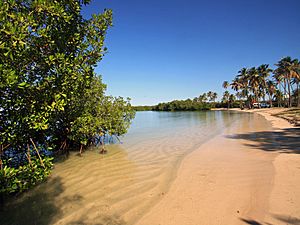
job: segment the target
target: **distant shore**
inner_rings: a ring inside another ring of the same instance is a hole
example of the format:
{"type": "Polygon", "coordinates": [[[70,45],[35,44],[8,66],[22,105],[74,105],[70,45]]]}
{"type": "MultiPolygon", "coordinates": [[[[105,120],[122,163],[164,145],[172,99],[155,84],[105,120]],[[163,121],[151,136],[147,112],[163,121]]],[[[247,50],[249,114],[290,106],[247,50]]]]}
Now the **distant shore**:
{"type": "Polygon", "coordinates": [[[253,124],[242,123],[235,123],[222,134],[209,141],[193,152],[184,159],[178,172],[177,177],[165,197],[140,220],[138,224],[152,224],[173,225],[182,224],[186,225],[205,224],[229,224],[234,225],[241,224],[300,224],[300,153],[299,128],[296,128],[284,119],[272,116],[284,109],[273,109],[242,110],[246,112],[253,112],[253,124]],[[262,119],[259,115],[263,116],[266,120],[262,119]],[[272,127],[266,124],[271,123],[272,127]]]}

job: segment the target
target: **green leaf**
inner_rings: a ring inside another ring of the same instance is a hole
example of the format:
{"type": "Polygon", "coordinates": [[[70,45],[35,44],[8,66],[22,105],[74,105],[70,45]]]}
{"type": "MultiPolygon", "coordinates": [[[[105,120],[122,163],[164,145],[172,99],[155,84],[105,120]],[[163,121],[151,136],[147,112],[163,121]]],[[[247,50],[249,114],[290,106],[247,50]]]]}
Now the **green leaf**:
{"type": "Polygon", "coordinates": [[[19,88],[23,88],[28,84],[25,82],[21,82],[23,83],[18,84],[19,88]]]}

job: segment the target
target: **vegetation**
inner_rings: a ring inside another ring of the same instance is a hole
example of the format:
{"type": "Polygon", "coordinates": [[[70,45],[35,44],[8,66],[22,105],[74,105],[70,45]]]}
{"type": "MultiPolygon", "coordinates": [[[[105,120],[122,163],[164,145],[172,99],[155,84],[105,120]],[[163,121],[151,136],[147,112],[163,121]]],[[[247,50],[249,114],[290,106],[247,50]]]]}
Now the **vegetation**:
{"type": "Polygon", "coordinates": [[[52,159],[54,158],[48,157],[43,157],[43,158],[36,156],[33,157],[29,154],[27,155],[29,163],[23,165],[19,165],[16,167],[12,166],[12,162],[8,162],[4,161],[5,166],[0,170],[0,193],[12,194],[13,193],[22,192],[28,189],[45,180],[50,173],[53,166],[52,159]]]}
{"type": "Polygon", "coordinates": [[[91,19],[84,19],[81,14],[82,5],[89,4],[90,0],[75,0],[49,1],[45,0],[31,1],[9,0],[11,1],[0,1],[0,31],[1,35],[0,46],[0,162],[1,169],[0,174],[1,189],[0,194],[12,193],[22,191],[43,180],[47,177],[52,166],[52,155],[68,152],[70,148],[80,149],[80,153],[89,146],[98,143],[104,135],[121,135],[126,132],[134,115],[129,100],[121,97],[115,98],[104,94],[106,87],[99,76],[95,74],[94,69],[105,53],[104,41],[107,30],[112,24],[112,10],[106,10],[101,14],[93,15],[91,19]]]}
{"type": "Polygon", "coordinates": [[[207,110],[211,108],[210,104],[204,100],[199,100],[199,98],[196,98],[192,100],[191,99],[181,100],[175,100],[170,102],[164,103],[160,103],[153,108],[154,111],[188,111],[203,110],[207,110]]]}
{"type": "MultiPolygon", "coordinates": [[[[272,106],[274,102],[276,105],[290,107],[294,105],[300,107],[300,64],[298,59],[291,59],[291,57],[285,57],[275,64],[278,67],[274,70],[270,69],[268,64],[263,64],[258,67],[247,68],[243,68],[239,71],[237,76],[234,78],[230,84],[228,81],[224,81],[223,86],[226,90],[229,85],[230,87],[236,92],[236,96],[241,100],[243,100],[250,109],[254,102],[260,102],[258,101],[268,102],[272,106]],[[273,75],[270,74],[273,72],[273,75]]],[[[229,99],[228,94],[225,90],[226,95],[225,99],[229,99]]]]}
{"type": "Polygon", "coordinates": [[[133,106],[134,110],[137,111],[152,111],[154,107],[155,106],[148,106],[144,105],[146,106],[133,106]]]}
{"type": "Polygon", "coordinates": [[[208,110],[213,107],[215,107],[216,103],[215,101],[217,97],[217,93],[210,91],[206,93],[201,94],[199,97],[195,97],[192,101],[192,99],[180,100],[175,100],[170,102],[164,103],[159,103],[158,105],[152,106],[138,106],[134,107],[135,110],[140,111],[187,111],[204,110],[208,110]]]}

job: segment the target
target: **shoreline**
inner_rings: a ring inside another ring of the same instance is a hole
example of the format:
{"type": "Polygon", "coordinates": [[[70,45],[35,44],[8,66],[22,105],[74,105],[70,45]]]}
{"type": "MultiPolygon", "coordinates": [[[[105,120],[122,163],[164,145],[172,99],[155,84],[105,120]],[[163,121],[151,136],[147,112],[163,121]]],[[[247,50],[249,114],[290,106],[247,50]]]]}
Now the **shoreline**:
{"type": "MultiPolygon", "coordinates": [[[[175,224],[191,225],[198,224],[262,224],[300,224],[300,191],[298,191],[300,183],[300,154],[284,154],[285,152],[294,153],[292,149],[276,149],[276,143],[266,143],[253,143],[256,141],[246,139],[250,137],[242,126],[236,125],[224,133],[210,140],[198,149],[185,157],[178,171],[177,177],[165,197],[147,213],[137,224],[160,224],[164,225],[175,224]],[[240,138],[227,138],[236,135],[240,138]],[[272,150],[268,144],[275,145],[272,150]]],[[[252,132],[256,132],[259,138],[272,138],[276,134],[275,140],[280,139],[284,146],[288,148],[283,136],[286,129],[296,129],[288,121],[271,115],[273,109],[261,109],[253,111],[235,110],[237,111],[248,112],[263,116],[265,120],[272,124],[272,130],[258,124],[252,132]]]]}

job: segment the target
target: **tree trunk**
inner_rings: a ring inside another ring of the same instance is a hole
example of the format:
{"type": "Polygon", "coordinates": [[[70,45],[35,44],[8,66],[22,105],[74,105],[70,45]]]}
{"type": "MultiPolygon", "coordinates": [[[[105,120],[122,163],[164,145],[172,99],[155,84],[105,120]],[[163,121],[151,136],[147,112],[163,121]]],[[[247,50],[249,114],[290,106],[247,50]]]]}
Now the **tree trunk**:
{"type": "Polygon", "coordinates": [[[32,142],[33,147],[35,150],[39,158],[41,164],[45,169],[45,166],[41,157],[39,153],[39,151],[36,146],[32,139],[30,137],[31,144],[32,142]]]}
{"type": "Polygon", "coordinates": [[[247,96],[248,109],[252,109],[251,108],[250,96],[247,96]]]}
{"type": "Polygon", "coordinates": [[[285,77],[284,79],[284,87],[283,85],[284,89],[284,94],[283,98],[284,102],[284,106],[285,108],[288,104],[286,96],[287,94],[287,81],[285,77]]]}
{"type": "Polygon", "coordinates": [[[101,149],[99,153],[102,154],[106,154],[107,152],[107,150],[105,148],[105,141],[104,138],[102,142],[101,140],[101,149]]]}
{"type": "Polygon", "coordinates": [[[270,108],[272,108],[272,97],[270,93],[268,93],[269,99],[270,108]]]}
{"type": "Polygon", "coordinates": [[[63,142],[61,144],[58,150],[59,153],[60,151],[60,153],[68,155],[69,153],[69,151],[67,143],[67,139],[65,138],[63,142]]]}
{"type": "Polygon", "coordinates": [[[80,150],[79,154],[80,152],[80,156],[82,156],[82,152],[83,146],[81,143],[80,150]]]}
{"type": "Polygon", "coordinates": [[[255,88],[254,96],[254,100],[258,103],[258,94],[256,89],[255,88]]]}
{"type": "MultiPolygon", "coordinates": [[[[279,99],[277,95],[277,99],[278,103],[277,101],[279,107],[281,107],[281,96],[279,99]]],[[[281,93],[281,88],[279,84],[279,93],[281,93]]]]}
{"type": "Polygon", "coordinates": [[[290,108],[292,104],[291,103],[291,93],[290,80],[288,80],[288,108],[290,108]]]}

